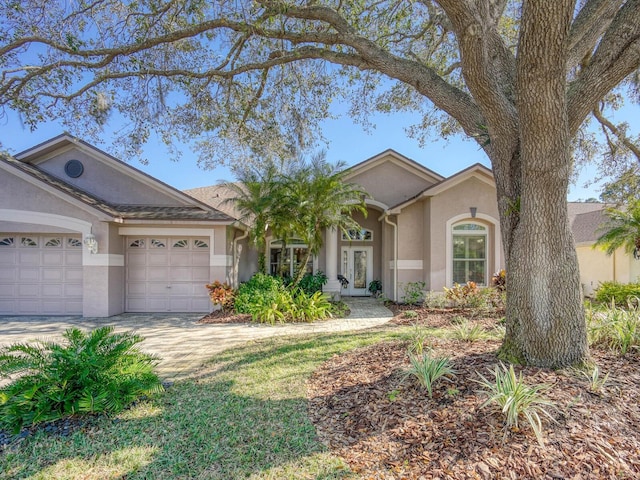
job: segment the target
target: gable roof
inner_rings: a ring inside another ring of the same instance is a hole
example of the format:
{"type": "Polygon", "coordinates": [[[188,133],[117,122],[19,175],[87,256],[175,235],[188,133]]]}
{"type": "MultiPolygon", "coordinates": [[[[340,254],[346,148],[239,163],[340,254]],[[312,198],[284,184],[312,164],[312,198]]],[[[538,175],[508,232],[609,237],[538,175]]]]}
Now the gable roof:
{"type": "Polygon", "coordinates": [[[434,182],[439,182],[445,179],[441,175],[427,168],[421,164],[403,155],[392,149],[388,149],[346,169],[346,178],[349,178],[372,168],[384,162],[390,157],[395,164],[418,175],[427,180],[434,182]]]}
{"type": "Polygon", "coordinates": [[[404,208],[412,204],[421,199],[434,196],[459,184],[471,178],[476,178],[490,185],[495,187],[492,170],[479,163],[477,163],[445,179],[443,179],[437,183],[428,187],[424,190],[413,197],[402,202],[390,208],[390,213],[399,213],[404,208]]]}
{"type": "Polygon", "coordinates": [[[233,198],[237,195],[233,190],[224,184],[214,185],[194,188],[185,190],[185,193],[202,202],[218,210],[235,219],[239,219],[243,217],[243,215],[233,202],[229,202],[228,199],[233,198]]]}
{"type": "MultiPolygon", "coordinates": [[[[70,142],[75,138],[64,134],[20,154],[24,160],[17,159],[10,156],[0,155],[0,168],[9,171],[34,184],[56,195],[72,202],[82,207],[107,216],[107,220],[123,220],[127,219],[150,220],[208,220],[224,222],[230,222],[234,219],[219,211],[214,209],[209,206],[125,164],[125,167],[148,178],[147,183],[153,181],[173,191],[173,197],[179,196],[183,202],[188,201],[188,205],[170,206],[144,205],[124,205],[106,201],[93,194],[81,189],[39,169],[36,164],[28,162],[29,152],[33,155],[34,149],[42,154],[44,150],[38,148],[46,145],[52,151],[60,148],[60,141],[70,142]],[[54,144],[58,147],[51,148],[54,144]]],[[[124,163],[102,152],[100,152],[119,164],[124,163]]],[[[93,150],[99,151],[85,143],[81,142],[93,150]]]]}
{"type": "Polygon", "coordinates": [[[149,187],[173,198],[177,201],[210,209],[211,207],[154,177],[143,172],[96,147],[66,132],[16,154],[14,158],[24,163],[36,166],[43,161],[47,160],[51,154],[65,148],[75,147],[89,154],[93,158],[117,170],[149,187]]]}

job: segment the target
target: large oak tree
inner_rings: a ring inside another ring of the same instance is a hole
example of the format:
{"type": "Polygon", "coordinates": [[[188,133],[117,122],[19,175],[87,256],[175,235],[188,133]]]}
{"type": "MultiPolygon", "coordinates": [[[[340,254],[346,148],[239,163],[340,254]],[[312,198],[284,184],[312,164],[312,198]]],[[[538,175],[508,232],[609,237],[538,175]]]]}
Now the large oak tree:
{"type": "Polygon", "coordinates": [[[363,120],[372,109],[424,111],[424,121],[412,132],[419,136],[434,125],[444,134],[461,133],[475,139],[491,161],[495,177],[509,285],[506,336],[502,351],[505,356],[541,366],[563,366],[584,360],[588,354],[577,261],[567,217],[566,196],[572,169],[572,149],[586,120],[615,89],[633,80],[640,65],[640,0],[334,0],[330,1],[288,0],[137,0],[2,1],[0,40],[0,104],[19,111],[28,125],[56,117],[89,135],[115,115],[123,122],[122,143],[134,154],[155,130],[168,143],[194,140],[204,164],[291,153],[292,145],[305,147],[317,132],[318,122],[329,115],[331,101],[350,101],[351,114],[363,120]]]}

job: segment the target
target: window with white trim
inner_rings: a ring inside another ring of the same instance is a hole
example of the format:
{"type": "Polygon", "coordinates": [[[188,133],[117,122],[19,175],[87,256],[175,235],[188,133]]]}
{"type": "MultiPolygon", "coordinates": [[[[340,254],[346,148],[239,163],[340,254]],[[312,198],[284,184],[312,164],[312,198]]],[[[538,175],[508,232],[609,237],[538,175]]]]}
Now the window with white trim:
{"type": "Polygon", "coordinates": [[[293,277],[300,268],[304,268],[307,273],[313,273],[313,260],[312,256],[304,267],[301,265],[308,251],[307,245],[296,239],[289,241],[283,251],[282,241],[278,240],[270,242],[269,255],[269,273],[272,275],[279,275],[293,277]]]}
{"type": "Polygon", "coordinates": [[[466,222],[456,224],[452,228],[453,255],[452,276],[452,282],[462,284],[470,281],[483,285],[487,283],[487,264],[488,230],[486,226],[479,223],[466,221],[466,222]]]}
{"type": "Polygon", "coordinates": [[[366,241],[368,242],[373,241],[373,233],[370,229],[363,228],[359,230],[352,229],[347,232],[342,232],[342,241],[366,241]]]}

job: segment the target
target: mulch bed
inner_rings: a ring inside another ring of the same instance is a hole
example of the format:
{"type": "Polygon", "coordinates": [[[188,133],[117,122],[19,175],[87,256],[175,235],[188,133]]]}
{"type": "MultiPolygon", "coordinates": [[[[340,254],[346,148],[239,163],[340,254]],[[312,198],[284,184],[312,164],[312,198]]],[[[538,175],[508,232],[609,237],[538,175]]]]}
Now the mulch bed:
{"type": "Polygon", "coordinates": [[[203,318],[196,322],[198,324],[226,324],[247,323],[251,323],[251,315],[247,314],[237,314],[228,312],[224,312],[221,310],[217,310],[203,317],[203,318]]]}
{"type": "MultiPolygon", "coordinates": [[[[527,422],[522,422],[519,429],[505,431],[500,413],[491,406],[481,407],[486,397],[479,391],[478,372],[491,379],[497,360],[494,354],[500,343],[492,340],[470,342],[432,338],[429,343],[435,355],[450,357],[457,374],[454,381],[435,383],[433,399],[412,379],[404,377],[403,371],[408,365],[407,342],[384,343],[353,351],[330,359],[315,372],[308,382],[309,413],[321,440],[337,455],[343,458],[362,479],[597,479],[640,478],[640,356],[637,352],[623,357],[600,350],[592,351],[593,360],[611,377],[599,393],[591,393],[588,379],[576,373],[519,367],[528,385],[545,383],[552,387],[545,395],[555,403],[556,409],[549,410],[556,422],[544,421],[544,447],[539,446],[527,422]]],[[[456,313],[420,311],[418,318],[407,319],[399,314],[394,323],[419,323],[432,326],[445,326],[456,313]]],[[[488,319],[481,319],[482,324],[490,323],[488,319]]]]}

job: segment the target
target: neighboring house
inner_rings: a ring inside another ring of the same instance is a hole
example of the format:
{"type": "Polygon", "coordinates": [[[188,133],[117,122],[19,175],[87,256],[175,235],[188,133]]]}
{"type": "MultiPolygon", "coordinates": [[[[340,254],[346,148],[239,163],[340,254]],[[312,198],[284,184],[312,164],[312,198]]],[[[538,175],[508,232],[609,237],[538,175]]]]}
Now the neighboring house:
{"type": "Polygon", "coordinates": [[[600,203],[589,203],[569,202],[569,217],[574,237],[580,268],[581,280],[584,296],[591,296],[601,282],[612,281],[627,283],[640,281],[640,261],[634,259],[632,255],[626,254],[622,248],[615,251],[612,255],[608,255],[602,250],[593,246],[598,237],[604,233],[603,227],[607,222],[608,218],[605,214],[604,209],[607,205],[600,203]]]}
{"type": "MultiPolygon", "coordinates": [[[[249,243],[245,226],[236,220],[240,216],[233,204],[223,201],[232,194],[226,187],[218,185],[180,192],[73,136],[63,134],[12,157],[0,157],[0,315],[47,314],[105,317],[125,312],[207,312],[211,307],[204,284],[217,279],[235,284],[249,279],[257,270],[257,252],[249,243]]],[[[327,231],[324,249],[306,268],[310,271],[324,270],[330,280],[324,291],[339,295],[367,295],[369,282],[380,279],[386,297],[402,301],[403,287],[410,282],[425,282],[426,289],[441,291],[443,287],[470,280],[487,285],[493,273],[504,266],[492,171],[477,163],[447,179],[390,149],[348,169],[346,179],[360,185],[372,195],[367,201],[368,217],[356,216],[363,229],[346,236],[336,231],[327,231]],[[349,285],[343,289],[337,275],[348,277],[349,285]]],[[[267,238],[268,270],[273,271],[281,258],[291,274],[300,266],[306,246],[293,240],[284,247],[278,238],[267,238]]],[[[596,210],[591,203],[572,218],[575,230],[596,210]]],[[[581,253],[581,242],[577,245],[580,259],[588,255],[587,268],[597,252],[581,253]]],[[[598,277],[596,269],[592,280],[583,276],[583,283],[607,279],[598,277]]],[[[622,269],[615,262],[617,279],[622,269]]]]}

